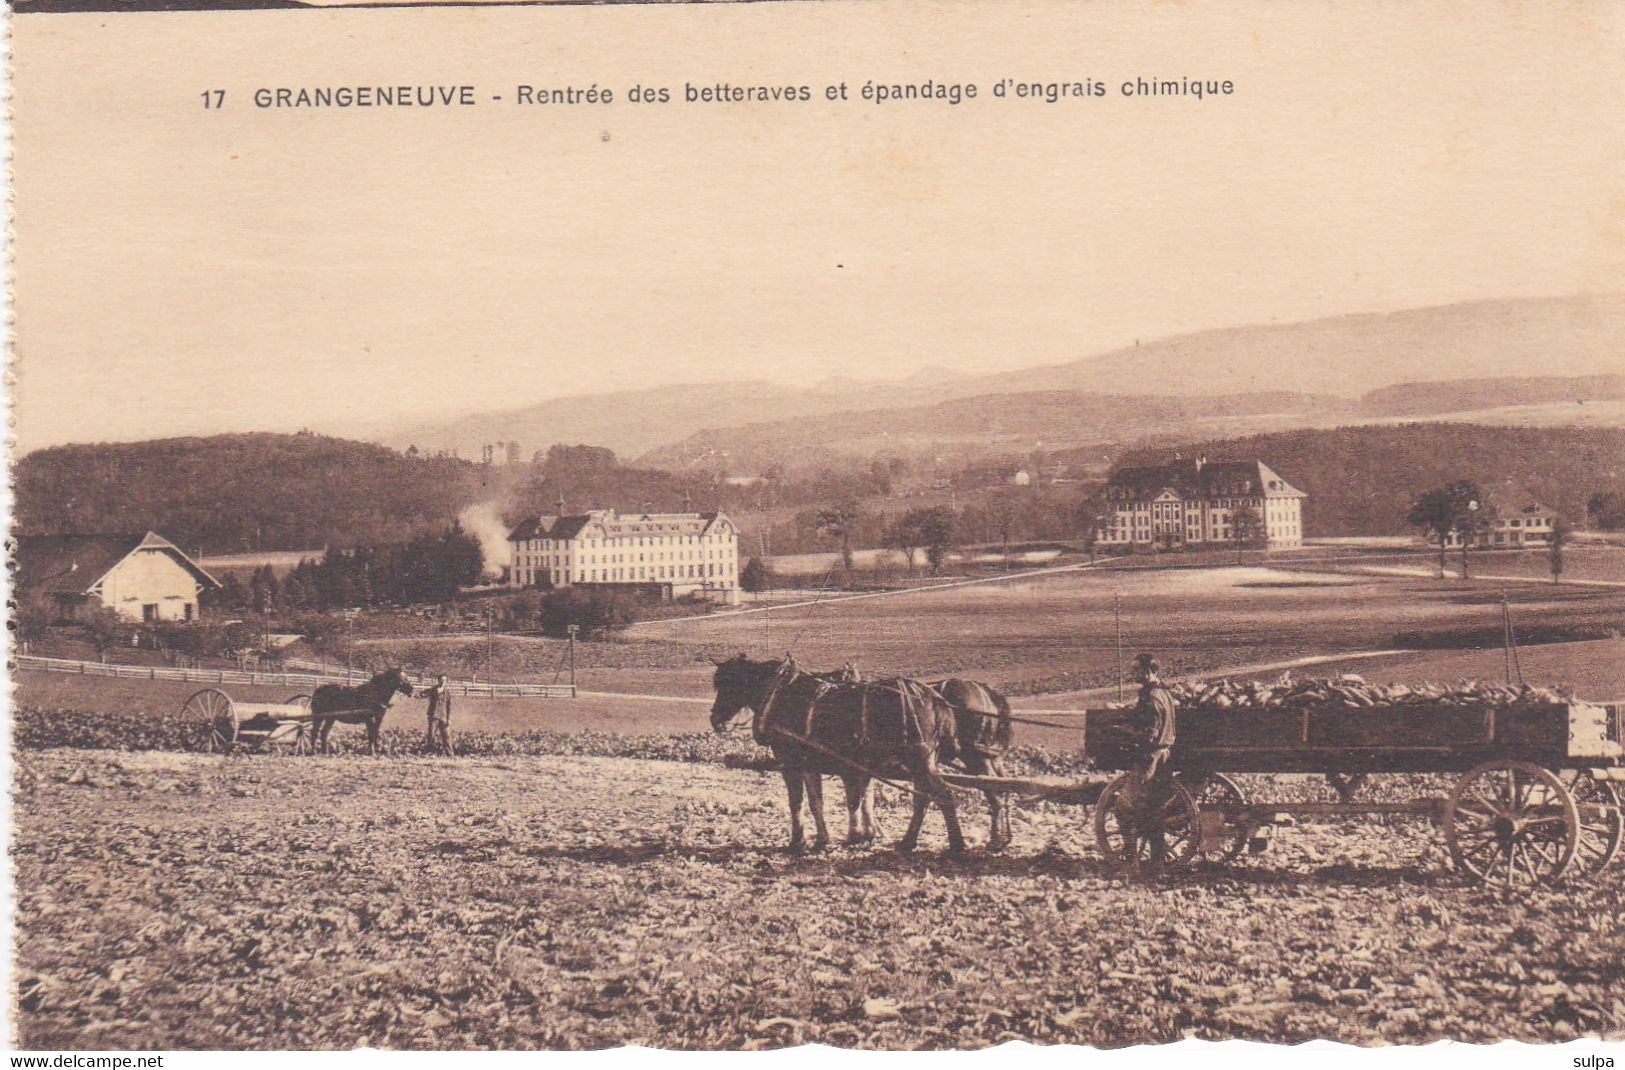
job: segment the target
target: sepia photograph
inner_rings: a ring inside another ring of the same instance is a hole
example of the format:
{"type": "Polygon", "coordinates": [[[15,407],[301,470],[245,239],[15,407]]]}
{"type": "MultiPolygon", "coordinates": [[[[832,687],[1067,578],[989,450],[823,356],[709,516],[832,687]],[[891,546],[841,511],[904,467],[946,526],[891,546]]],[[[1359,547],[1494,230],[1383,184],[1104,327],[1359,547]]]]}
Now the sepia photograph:
{"type": "Polygon", "coordinates": [[[9,651],[10,1048],[38,1052],[756,1050],[976,1051],[1012,1042],[1151,1052],[1187,1040],[1359,1046],[1523,1041],[1554,1065],[1609,1067],[1625,1052],[1625,121],[1617,103],[1625,8],[1612,2],[1103,4],[1057,0],[767,0],[759,3],[313,4],[15,0],[10,17],[9,651]]]}

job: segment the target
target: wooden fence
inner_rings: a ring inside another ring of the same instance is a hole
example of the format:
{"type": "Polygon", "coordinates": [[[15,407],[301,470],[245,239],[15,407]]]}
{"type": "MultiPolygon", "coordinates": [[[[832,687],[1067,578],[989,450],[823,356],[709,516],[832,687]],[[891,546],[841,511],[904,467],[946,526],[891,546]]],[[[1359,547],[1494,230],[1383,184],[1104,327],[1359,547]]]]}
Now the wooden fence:
{"type": "MultiPolygon", "coordinates": [[[[13,659],[16,668],[70,674],[135,679],[176,681],[212,685],[236,684],[279,687],[307,691],[326,683],[353,684],[365,681],[366,675],[347,676],[312,672],[271,672],[110,664],[77,660],[21,655],[13,659]]],[[[518,697],[561,698],[576,697],[574,684],[515,683],[484,682],[448,679],[447,686],[453,694],[470,697],[518,697]]],[[[414,686],[428,686],[434,682],[431,678],[407,674],[414,686]]]]}

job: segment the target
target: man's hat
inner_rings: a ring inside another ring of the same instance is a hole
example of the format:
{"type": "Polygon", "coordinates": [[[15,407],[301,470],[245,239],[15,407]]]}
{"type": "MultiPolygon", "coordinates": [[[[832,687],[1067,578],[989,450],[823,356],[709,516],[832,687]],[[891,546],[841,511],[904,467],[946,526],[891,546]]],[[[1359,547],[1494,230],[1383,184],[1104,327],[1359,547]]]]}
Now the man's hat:
{"type": "Polygon", "coordinates": [[[1135,664],[1140,667],[1155,672],[1160,670],[1160,666],[1156,659],[1151,654],[1145,653],[1141,653],[1135,657],[1135,664]]]}

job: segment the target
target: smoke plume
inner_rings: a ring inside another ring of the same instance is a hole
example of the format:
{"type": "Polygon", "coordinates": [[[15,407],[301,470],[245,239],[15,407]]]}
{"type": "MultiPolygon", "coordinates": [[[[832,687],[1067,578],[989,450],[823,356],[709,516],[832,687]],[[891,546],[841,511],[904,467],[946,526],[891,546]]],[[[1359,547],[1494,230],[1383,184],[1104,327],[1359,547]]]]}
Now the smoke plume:
{"type": "Polygon", "coordinates": [[[508,530],[502,519],[500,502],[491,500],[471,505],[459,514],[458,520],[461,527],[479,541],[483,557],[484,569],[488,574],[499,575],[510,563],[511,547],[507,540],[508,530]]]}

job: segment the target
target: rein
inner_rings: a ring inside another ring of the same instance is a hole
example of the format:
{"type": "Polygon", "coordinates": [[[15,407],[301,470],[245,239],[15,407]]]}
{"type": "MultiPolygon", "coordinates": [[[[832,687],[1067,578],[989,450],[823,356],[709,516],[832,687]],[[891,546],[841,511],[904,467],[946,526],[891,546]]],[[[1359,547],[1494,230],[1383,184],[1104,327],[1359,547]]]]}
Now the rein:
{"type": "Polygon", "coordinates": [[[1013,723],[1072,730],[1078,729],[1079,725],[1075,724],[1065,724],[996,713],[990,713],[974,709],[943,699],[944,704],[955,710],[988,719],[1005,720],[1013,723]]]}

